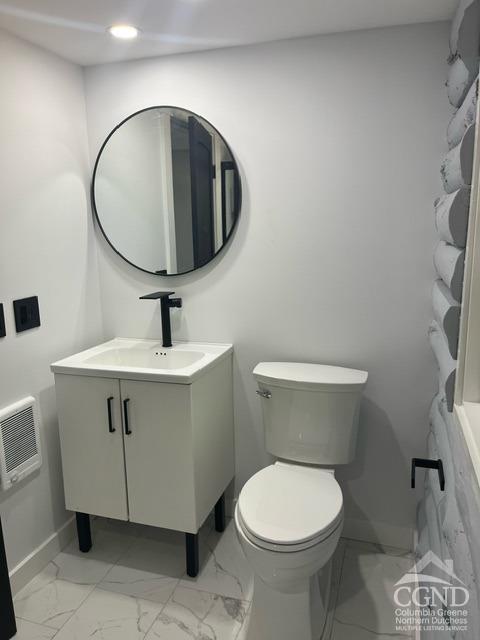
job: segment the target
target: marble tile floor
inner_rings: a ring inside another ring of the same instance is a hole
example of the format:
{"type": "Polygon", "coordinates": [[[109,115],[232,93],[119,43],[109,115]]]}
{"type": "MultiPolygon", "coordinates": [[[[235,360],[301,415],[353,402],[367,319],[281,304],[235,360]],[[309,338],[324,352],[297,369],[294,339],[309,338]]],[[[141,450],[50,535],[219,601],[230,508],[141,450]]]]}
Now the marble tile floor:
{"type": "MultiPolygon", "coordinates": [[[[159,640],[243,640],[246,628],[252,593],[252,575],[237,542],[233,521],[229,521],[225,534],[217,534],[209,520],[200,533],[201,569],[197,579],[186,577],[184,562],[184,536],[180,533],[100,519],[94,520],[93,531],[94,544],[90,553],[84,555],[77,550],[75,540],[24,588],[15,597],[15,606],[18,623],[17,640],[159,640]]],[[[325,640],[379,640],[410,637],[395,633],[392,594],[394,584],[414,563],[408,552],[342,539],[334,559],[331,605],[326,625],[325,640]]]]}

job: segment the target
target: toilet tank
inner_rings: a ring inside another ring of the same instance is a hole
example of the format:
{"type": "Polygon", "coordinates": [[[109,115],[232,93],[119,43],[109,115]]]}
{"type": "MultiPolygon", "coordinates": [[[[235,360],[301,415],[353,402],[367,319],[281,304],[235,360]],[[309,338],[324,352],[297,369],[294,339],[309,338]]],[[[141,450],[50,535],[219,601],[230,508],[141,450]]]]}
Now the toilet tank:
{"type": "Polygon", "coordinates": [[[253,373],[259,387],[257,393],[261,396],[266,448],[272,455],[288,460],[321,465],[336,465],[350,463],[355,456],[361,396],[368,377],[368,372],[359,370],[327,365],[283,362],[263,362],[256,366],[253,373]]]}

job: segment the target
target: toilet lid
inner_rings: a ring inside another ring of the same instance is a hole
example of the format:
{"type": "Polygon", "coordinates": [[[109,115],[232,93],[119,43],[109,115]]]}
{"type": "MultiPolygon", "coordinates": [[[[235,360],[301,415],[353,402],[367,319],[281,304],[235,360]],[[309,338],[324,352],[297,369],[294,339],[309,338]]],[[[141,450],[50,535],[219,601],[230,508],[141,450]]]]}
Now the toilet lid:
{"type": "Polygon", "coordinates": [[[239,496],[238,506],[243,524],[256,538],[279,545],[290,545],[299,544],[327,534],[336,527],[343,514],[343,498],[341,490],[332,472],[322,469],[284,463],[276,463],[258,472],[246,483],[239,496]]]}

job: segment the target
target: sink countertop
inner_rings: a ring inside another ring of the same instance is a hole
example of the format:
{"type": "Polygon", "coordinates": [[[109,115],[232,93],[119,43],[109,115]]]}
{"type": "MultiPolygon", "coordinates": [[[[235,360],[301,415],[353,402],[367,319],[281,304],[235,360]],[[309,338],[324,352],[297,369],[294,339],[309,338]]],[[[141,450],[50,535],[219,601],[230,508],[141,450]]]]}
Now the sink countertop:
{"type": "Polygon", "coordinates": [[[159,340],[116,338],[109,341],[55,362],[51,366],[51,372],[59,374],[82,375],[88,376],[186,384],[190,384],[210,368],[233,352],[233,344],[174,342],[172,347],[164,348],[159,340]]]}

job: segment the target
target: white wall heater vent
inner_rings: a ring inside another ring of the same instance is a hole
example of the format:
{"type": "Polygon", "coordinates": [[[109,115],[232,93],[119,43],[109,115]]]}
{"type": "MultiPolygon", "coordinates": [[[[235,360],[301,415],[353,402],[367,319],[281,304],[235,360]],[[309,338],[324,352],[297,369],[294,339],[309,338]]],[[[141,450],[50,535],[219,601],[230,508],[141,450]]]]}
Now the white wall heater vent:
{"type": "Polygon", "coordinates": [[[40,448],[39,427],[34,397],[31,396],[0,410],[0,476],[2,489],[7,490],[41,466],[41,455],[40,448]]]}

